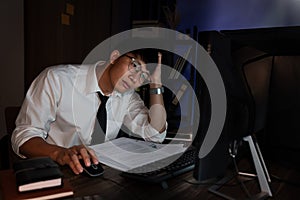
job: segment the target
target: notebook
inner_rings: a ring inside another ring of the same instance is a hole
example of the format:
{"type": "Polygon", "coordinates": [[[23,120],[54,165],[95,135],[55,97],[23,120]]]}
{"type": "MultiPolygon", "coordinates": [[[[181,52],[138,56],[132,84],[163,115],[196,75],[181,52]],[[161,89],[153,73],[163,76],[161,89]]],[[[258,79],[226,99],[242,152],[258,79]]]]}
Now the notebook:
{"type": "Polygon", "coordinates": [[[12,169],[8,169],[10,170],[1,170],[0,173],[0,178],[1,198],[4,200],[39,200],[54,199],[74,195],[73,190],[68,180],[67,179],[63,179],[63,185],[60,187],[56,187],[38,190],[32,191],[22,192],[18,192],[16,184],[16,179],[14,173],[12,169]]]}

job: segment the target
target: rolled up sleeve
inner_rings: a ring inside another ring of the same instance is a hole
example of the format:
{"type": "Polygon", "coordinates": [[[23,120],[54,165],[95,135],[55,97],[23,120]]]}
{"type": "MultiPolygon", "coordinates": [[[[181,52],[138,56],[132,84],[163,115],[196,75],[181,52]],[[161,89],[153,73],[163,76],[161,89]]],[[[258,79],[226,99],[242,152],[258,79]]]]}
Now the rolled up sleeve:
{"type": "Polygon", "coordinates": [[[20,154],[19,149],[25,142],[34,137],[38,137],[46,139],[48,135],[47,134],[50,128],[50,123],[55,121],[55,113],[57,105],[56,99],[57,95],[57,92],[55,88],[60,88],[56,86],[57,83],[53,74],[51,74],[51,70],[46,70],[40,74],[32,84],[27,93],[20,111],[18,116],[16,120],[16,127],[12,134],[11,140],[13,149],[15,153],[21,157],[25,157],[20,154]]]}
{"type": "Polygon", "coordinates": [[[133,93],[127,105],[127,109],[125,111],[124,121],[123,122],[125,126],[131,130],[134,134],[138,135],[147,141],[159,142],[159,143],[163,142],[166,136],[167,129],[167,121],[165,126],[166,127],[165,131],[161,133],[151,126],[151,125],[148,120],[149,112],[148,108],[144,105],[144,103],[140,98],[138,94],[134,93],[133,93]]]}

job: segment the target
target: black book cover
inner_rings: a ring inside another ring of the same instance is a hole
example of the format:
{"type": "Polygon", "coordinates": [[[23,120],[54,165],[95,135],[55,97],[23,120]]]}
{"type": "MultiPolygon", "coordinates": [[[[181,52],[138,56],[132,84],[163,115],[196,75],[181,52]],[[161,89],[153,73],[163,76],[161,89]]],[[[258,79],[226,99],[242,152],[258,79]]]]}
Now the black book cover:
{"type": "Polygon", "coordinates": [[[25,192],[18,192],[16,188],[16,181],[15,177],[14,172],[11,168],[7,170],[0,170],[0,199],[3,200],[26,200],[24,199],[30,200],[28,199],[35,200],[42,200],[57,199],[62,199],[62,197],[70,196],[74,194],[73,189],[68,179],[63,179],[63,183],[61,187],[51,187],[43,189],[37,190],[33,190],[25,192]]]}
{"type": "Polygon", "coordinates": [[[63,175],[59,168],[58,164],[55,163],[51,158],[47,157],[38,157],[40,158],[35,158],[23,160],[14,163],[13,167],[16,179],[16,182],[19,192],[25,191],[50,187],[58,186],[62,186],[62,179],[63,175]]]}

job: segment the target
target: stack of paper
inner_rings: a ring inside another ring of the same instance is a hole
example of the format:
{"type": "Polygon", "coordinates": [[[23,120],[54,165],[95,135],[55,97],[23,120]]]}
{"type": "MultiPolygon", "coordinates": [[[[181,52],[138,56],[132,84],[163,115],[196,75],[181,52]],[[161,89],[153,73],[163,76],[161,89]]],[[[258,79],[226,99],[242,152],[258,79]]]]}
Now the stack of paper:
{"type": "MultiPolygon", "coordinates": [[[[167,162],[172,162],[182,154],[186,149],[183,144],[160,144],[138,140],[126,138],[120,138],[104,143],[91,146],[91,147],[95,152],[100,162],[106,165],[124,172],[131,172],[140,167],[163,160],[165,160],[168,158],[172,158],[167,162]]],[[[165,162],[164,161],[165,165],[170,164],[165,162]]]]}

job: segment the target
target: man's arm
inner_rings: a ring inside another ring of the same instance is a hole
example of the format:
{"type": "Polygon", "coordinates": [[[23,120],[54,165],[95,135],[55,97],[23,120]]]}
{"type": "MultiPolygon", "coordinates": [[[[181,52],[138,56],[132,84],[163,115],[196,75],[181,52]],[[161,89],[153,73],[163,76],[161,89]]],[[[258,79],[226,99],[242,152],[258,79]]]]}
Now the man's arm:
{"type": "Polygon", "coordinates": [[[157,92],[150,92],[149,111],[149,122],[153,128],[154,128],[161,133],[165,131],[166,127],[166,113],[164,105],[163,96],[161,92],[161,90],[162,86],[159,84],[150,84],[150,90],[155,91],[159,91],[157,92]]]}
{"type": "Polygon", "coordinates": [[[152,75],[152,82],[150,85],[150,94],[149,109],[150,107],[149,114],[149,122],[153,128],[154,128],[161,133],[165,131],[166,127],[166,113],[164,105],[163,97],[162,93],[163,93],[161,81],[161,62],[162,54],[158,52],[158,63],[152,75]]]}
{"type": "Polygon", "coordinates": [[[56,73],[54,72],[53,68],[47,68],[35,79],[28,91],[17,119],[16,122],[16,127],[12,135],[11,142],[12,140],[12,146],[15,152],[20,156],[32,157],[43,156],[48,156],[61,165],[67,164],[77,174],[83,171],[78,159],[83,158],[88,167],[92,161],[96,165],[98,161],[93,151],[81,145],[68,148],[65,148],[55,145],[48,144],[45,140],[50,129],[50,124],[56,120],[56,112],[61,93],[62,84],[56,73]]]}

